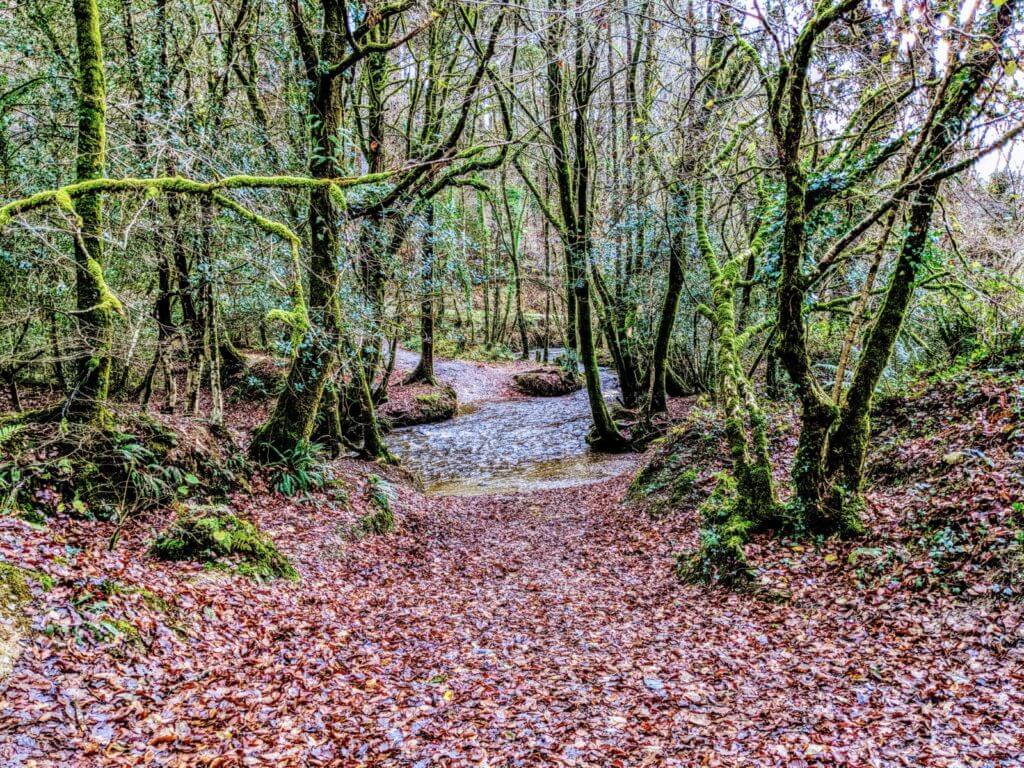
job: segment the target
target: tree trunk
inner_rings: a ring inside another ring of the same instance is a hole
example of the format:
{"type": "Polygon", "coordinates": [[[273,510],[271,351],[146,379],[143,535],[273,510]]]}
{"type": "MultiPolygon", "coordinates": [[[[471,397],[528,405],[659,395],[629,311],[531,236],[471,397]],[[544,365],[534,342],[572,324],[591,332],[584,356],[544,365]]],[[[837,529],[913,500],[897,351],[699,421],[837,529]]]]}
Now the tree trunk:
{"type": "Polygon", "coordinates": [[[434,298],[435,224],[434,202],[429,201],[426,210],[426,231],[422,251],[421,273],[422,293],[420,305],[420,329],[421,351],[419,362],[414,370],[406,379],[406,383],[421,382],[436,384],[434,369],[434,298]]]}
{"type": "MultiPolygon", "coordinates": [[[[604,399],[597,360],[591,309],[589,280],[584,277],[576,282],[574,293],[576,312],[576,326],[578,330],[579,354],[583,368],[584,376],[593,423],[593,429],[589,441],[596,450],[619,451],[628,449],[628,442],[619,430],[609,412],[604,399]]],[[[574,272],[586,275],[587,243],[578,241],[567,246],[567,256],[574,262],[574,272]]]]}
{"type": "Polygon", "coordinates": [[[673,231],[670,245],[668,279],[652,356],[648,410],[649,414],[662,413],[667,409],[666,375],[668,352],[683,284],[683,257],[686,240],[685,232],[689,205],[688,194],[682,190],[671,192],[673,208],[670,220],[673,231]]]}
{"type": "MultiPolygon", "coordinates": [[[[114,311],[120,311],[120,304],[105,282],[103,271],[103,203],[101,194],[95,192],[79,196],[73,206],[80,221],[80,228],[75,239],[76,285],[79,348],[76,354],[76,381],[69,394],[66,409],[68,418],[77,421],[107,424],[106,402],[109,387],[114,311]]],[[[79,72],[79,87],[76,180],[80,182],[104,177],[105,172],[105,83],[99,13],[96,0],[73,0],[79,72]]]]}
{"type": "MultiPolygon", "coordinates": [[[[343,213],[327,188],[317,187],[309,190],[308,224],[310,233],[310,274],[308,296],[308,325],[297,348],[293,350],[293,358],[286,384],[269,419],[255,432],[251,452],[257,460],[273,462],[309,441],[313,431],[324,389],[335,373],[340,339],[340,308],[337,294],[340,281],[338,258],[340,236],[339,225],[343,213]]],[[[331,178],[343,175],[336,138],[341,128],[343,110],[339,82],[327,73],[318,72],[310,87],[310,120],[313,144],[309,164],[310,175],[315,178],[331,178]]],[[[336,30],[344,28],[344,21],[335,15],[343,12],[337,8],[324,20],[325,28],[320,55],[325,62],[339,59],[344,41],[336,30]]],[[[307,61],[307,67],[313,75],[318,65],[307,61]]]]}

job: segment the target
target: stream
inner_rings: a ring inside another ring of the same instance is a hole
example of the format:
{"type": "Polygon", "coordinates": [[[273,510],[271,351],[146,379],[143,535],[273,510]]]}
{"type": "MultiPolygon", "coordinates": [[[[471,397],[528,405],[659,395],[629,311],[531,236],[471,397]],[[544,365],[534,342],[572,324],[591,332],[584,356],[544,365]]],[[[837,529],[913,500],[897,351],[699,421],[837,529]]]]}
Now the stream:
{"type": "MultiPolygon", "coordinates": [[[[635,463],[635,457],[628,455],[611,455],[592,452],[585,439],[591,424],[589,404],[585,389],[563,397],[474,402],[470,380],[474,373],[472,363],[445,360],[436,363],[438,377],[452,384],[459,394],[460,412],[450,421],[398,429],[389,436],[389,446],[405,464],[419,473],[427,491],[434,494],[453,495],[526,492],[592,483],[630,471],[635,463]],[[468,387],[469,398],[463,398],[468,387]]],[[[619,394],[615,374],[602,368],[602,386],[606,400],[612,400],[619,394]]]]}

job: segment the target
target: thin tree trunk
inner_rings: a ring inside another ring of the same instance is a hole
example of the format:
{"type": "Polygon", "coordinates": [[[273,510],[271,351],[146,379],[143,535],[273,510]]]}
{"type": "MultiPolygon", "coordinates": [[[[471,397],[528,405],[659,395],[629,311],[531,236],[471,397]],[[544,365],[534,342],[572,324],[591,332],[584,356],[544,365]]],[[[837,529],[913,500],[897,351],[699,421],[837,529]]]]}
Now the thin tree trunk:
{"type": "Polygon", "coordinates": [[[674,326],[683,283],[683,258],[686,246],[686,226],[689,204],[688,193],[680,189],[670,192],[673,205],[671,216],[671,226],[676,230],[671,233],[668,278],[652,355],[648,414],[662,413],[667,409],[666,376],[669,347],[674,326]]]}
{"type": "Polygon", "coordinates": [[[406,379],[406,383],[417,382],[436,384],[434,369],[434,305],[435,239],[435,218],[434,201],[429,201],[426,207],[426,232],[422,250],[421,275],[422,293],[420,305],[420,330],[421,350],[419,362],[414,370],[406,379]]]}

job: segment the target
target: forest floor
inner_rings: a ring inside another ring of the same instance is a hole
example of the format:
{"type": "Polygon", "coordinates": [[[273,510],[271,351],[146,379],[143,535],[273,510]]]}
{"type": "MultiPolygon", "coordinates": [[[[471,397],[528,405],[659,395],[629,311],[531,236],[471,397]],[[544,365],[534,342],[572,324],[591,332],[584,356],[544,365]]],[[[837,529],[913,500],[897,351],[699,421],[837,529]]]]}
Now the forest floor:
{"type": "MultiPolygon", "coordinates": [[[[54,518],[44,529],[0,517],[0,556],[46,575],[32,588],[31,625],[12,675],[0,684],[0,764],[7,766],[193,765],[356,766],[1024,766],[1024,643],[1020,596],[1005,596],[992,568],[969,574],[961,595],[931,584],[932,571],[917,561],[905,514],[920,493],[978,507],[1007,505],[1021,482],[1003,448],[986,452],[991,468],[969,453],[951,460],[948,429],[938,445],[925,446],[932,435],[901,439],[878,451],[888,462],[917,445],[918,455],[902,458],[934,473],[871,490],[871,540],[849,543],[758,539],[750,556],[780,600],[679,584],[673,574],[674,555],[696,541],[696,513],[692,505],[656,520],[626,498],[629,475],[586,486],[516,495],[425,497],[398,472],[348,460],[336,462],[349,498],[285,499],[259,486],[232,504],[268,531],[298,569],[302,581],[261,583],[188,564],[159,562],[146,556],[146,542],[171,514],[151,514],[130,524],[114,551],[107,550],[110,523],[54,518]],[[355,536],[350,533],[370,491],[372,472],[388,477],[399,529],[388,536],[355,536]],[[974,495],[956,497],[941,477],[976,478],[974,495]]],[[[713,447],[688,459],[704,462],[695,486],[705,486],[721,451],[713,447]]],[[[981,422],[964,417],[961,442],[975,444],[981,422]]],[[[996,392],[978,407],[994,419],[1006,404],[996,392]]],[[[791,450],[792,429],[773,435],[778,451],[791,450]]],[[[505,381],[499,366],[485,367],[492,382],[505,381]]]]}

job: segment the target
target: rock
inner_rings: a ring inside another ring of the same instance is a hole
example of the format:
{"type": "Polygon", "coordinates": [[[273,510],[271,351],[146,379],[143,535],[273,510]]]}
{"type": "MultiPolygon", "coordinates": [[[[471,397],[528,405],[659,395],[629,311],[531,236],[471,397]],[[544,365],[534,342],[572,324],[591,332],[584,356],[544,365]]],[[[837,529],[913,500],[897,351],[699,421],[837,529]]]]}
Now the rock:
{"type": "Polygon", "coordinates": [[[553,397],[566,395],[582,388],[582,382],[580,377],[557,368],[543,367],[516,374],[513,378],[515,388],[522,393],[530,396],[541,397],[553,397]]]}

